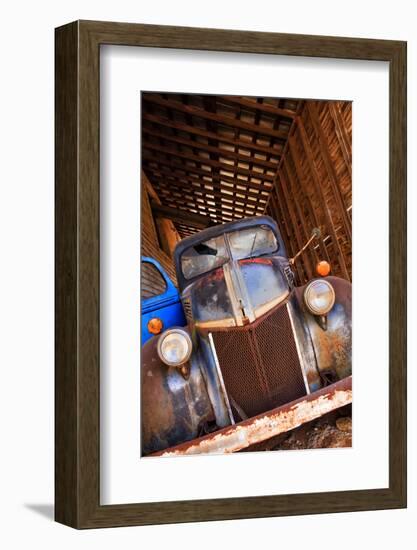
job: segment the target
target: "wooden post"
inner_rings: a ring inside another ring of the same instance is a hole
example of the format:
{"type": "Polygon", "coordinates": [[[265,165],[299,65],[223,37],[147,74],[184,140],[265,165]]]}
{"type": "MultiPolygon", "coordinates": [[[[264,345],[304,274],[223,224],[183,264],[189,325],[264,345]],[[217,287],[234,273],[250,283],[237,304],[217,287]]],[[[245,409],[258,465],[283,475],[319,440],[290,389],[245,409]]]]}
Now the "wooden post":
{"type": "MultiPolygon", "coordinates": [[[[162,250],[172,258],[175,247],[181,238],[172,221],[168,219],[153,220],[153,217],[149,223],[156,223],[158,228],[158,232],[161,237],[162,250]]],[[[142,180],[142,200],[144,200],[144,195],[147,194],[149,199],[150,198],[159,205],[161,202],[158,196],[143,170],[141,174],[142,180]]],[[[157,234],[155,224],[153,227],[155,242],[158,242],[157,234]]],[[[150,207],[150,201],[149,203],[149,209],[150,207]]]]}

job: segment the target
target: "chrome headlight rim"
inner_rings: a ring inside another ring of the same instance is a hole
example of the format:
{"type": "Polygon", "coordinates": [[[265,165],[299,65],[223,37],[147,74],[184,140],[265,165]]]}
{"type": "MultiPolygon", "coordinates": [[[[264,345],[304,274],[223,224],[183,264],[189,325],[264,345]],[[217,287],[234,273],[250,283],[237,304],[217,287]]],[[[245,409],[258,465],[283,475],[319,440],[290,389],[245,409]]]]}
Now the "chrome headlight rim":
{"type": "Polygon", "coordinates": [[[180,367],[184,365],[190,359],[193,347],[191,338],[189,334],[182,328],[175,327],[165,331],[159,336],[157,346],[157,352],[160,359],[164,364],[170,367],[180,367]],[[165,338],[172,334],[176,334],[182,337],[186,340],[187,344],[187,352],[180,362],[176,362],[170,361],[165,357],[163,353],[162,348],[165,338]]]}
{"type": "Polygon", "coordinates": [[[314,315],[319,316],[325,316],[330,312],[334,305],[336,296],[334,288],[331,283],[323,279],[315,279],[309,283],[305,289],[303,295],[305,304],[309,312],[314,315]],[[328,306],[324,309],[315,308],[312,304],[311,300],[309,300],[309,296],[314,288],[319,285],[325,285],[329,291],[330,295],[330,300],[328,306]]]}

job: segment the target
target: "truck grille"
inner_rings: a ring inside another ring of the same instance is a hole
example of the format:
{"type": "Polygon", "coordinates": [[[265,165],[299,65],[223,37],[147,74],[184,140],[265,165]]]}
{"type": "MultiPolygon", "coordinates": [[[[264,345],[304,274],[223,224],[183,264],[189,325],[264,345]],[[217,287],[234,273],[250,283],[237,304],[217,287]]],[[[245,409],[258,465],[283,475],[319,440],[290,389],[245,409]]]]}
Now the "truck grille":
{"type": "Polygon", "coordinates": [[[185,315],[188,322],[191,322],[193,318],[192,314],[191,303],[189,299],[182,298],[182,303],[185,315]]]}
{"type": "Polygon", "coordinates": [[[232,407],[236,413],[235,403],[250,417],[266,411],[306,395],[306,390],[290,320],[287,304],[282,304],[251,325],[214,331],[212,333],[214,344],[225,385],[232,407]]]}

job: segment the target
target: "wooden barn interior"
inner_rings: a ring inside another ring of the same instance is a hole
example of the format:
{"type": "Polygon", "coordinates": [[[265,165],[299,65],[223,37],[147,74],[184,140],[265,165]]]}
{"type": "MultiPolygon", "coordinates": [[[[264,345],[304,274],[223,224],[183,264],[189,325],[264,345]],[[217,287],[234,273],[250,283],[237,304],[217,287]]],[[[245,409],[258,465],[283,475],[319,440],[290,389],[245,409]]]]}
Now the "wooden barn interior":
{"type": "Polygon", "coordinates": [[[294,256],[310,237],[315,226],[321,229],[321,237],[301,255],[295,265],[297,284],[303,284],[314,276],[317,261],[326,260],[331,264],[332,274],[352,281],[352,103],[347,101],[326,101],[162,93],[142,93],[142,191],[141,254],[158,259],[175,283],[172,253],[179,240],[204,228],[242,218],[267,214],[275,219],[281,231],[289,256],[294,256]]]}

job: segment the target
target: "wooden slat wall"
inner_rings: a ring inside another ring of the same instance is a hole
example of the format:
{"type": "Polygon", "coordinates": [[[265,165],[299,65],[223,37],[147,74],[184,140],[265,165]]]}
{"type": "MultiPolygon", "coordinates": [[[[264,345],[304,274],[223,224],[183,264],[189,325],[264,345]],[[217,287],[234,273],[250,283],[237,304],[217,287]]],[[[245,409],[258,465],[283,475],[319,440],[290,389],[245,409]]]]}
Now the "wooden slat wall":
{"type": "Polygon", "coordinates": [[[329,260],[332,267],[332,274],[351,280],[352,276],[352,208],[352,103],[344,101],[305,101],[299,105],[299,112],[292,125],[287,143],[280,161],[272,192],[267,207],[267,213],[276,219],[280,227],[290,256],[294,255],[311,234],[313,227],[319,227],[322,232],[322,237],[315,247],[310,247],[296,263],[296,272],[299,283],[304,283],[314,275],[314,268],[319,259],[329,260]]]}
{"type": "Polygon", "coordinates": [[[166,289],[166,284],[164,279],[157,269],[154,265],[150,263],[144,262],[141,267],[141,300],[146,299],[157,296],[164,293],[166,289]]]}
{"type": "Polygon", "coordinates": [[[172,281],[177,284],[174,265],[172,260],[160,247],[150,205],[150,197],[143,185],[142,188],[141,222],[141,255],[148,256],[153,258],[159,261],[168,274],[172,281]]]}

